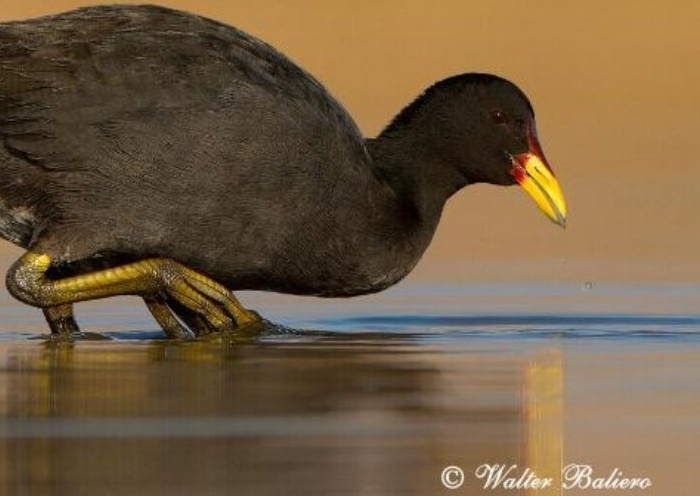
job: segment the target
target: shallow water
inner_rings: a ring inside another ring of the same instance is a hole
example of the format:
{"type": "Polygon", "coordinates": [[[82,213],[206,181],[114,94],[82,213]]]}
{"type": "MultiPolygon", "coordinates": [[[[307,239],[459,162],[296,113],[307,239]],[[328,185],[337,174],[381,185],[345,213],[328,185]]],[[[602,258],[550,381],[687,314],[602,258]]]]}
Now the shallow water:
{"type": "Polygon", "coordinates": [[[700,458],[700,287],[691,285],[627,286],[547,284],[492,284],[470,285],[408,284],[374,297],[333,301],[250,294],[241,299],[276,323],[255,340],[227,336],[186,343],[164,341],[145,311],[133,300],[125,298],[79,306],[79,319],[91,339],[66,344],[40,339],[45,330],[40,314],[0,296],[0,494],[22,495],[363,494],[561,494],[560,468],[571,463],[591,465],[595,477],[607,477],[617,468],[625,477],[650,479],[652,486],[646,490],[572,489],[566,494],[695,494],[698,488],[693,478],[700,458]],[[553,481],[548,489],[487,489],[474,472],[482,464],[517,464],[518,475],[526,468],[553,481]],[[452,492],[441,485],[440,474],[445,466],[458,465],[464,472],[464,484],[452,492]]]}

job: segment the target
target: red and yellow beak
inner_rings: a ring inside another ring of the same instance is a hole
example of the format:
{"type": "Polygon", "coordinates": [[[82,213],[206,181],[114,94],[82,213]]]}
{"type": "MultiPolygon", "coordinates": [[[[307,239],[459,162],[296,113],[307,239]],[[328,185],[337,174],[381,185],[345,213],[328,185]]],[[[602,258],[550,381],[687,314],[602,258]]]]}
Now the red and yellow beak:
{"type": "Polygon", "coordinates": [[[564,196],[552,170],[546,160],[539,144],[533,123],[528,128],[528,151],[511,157],[512,161],[511,173],[519,184],[523,188],[550,220],[562,227],[566,227],[566,219],[567,211],[564,196]]]}

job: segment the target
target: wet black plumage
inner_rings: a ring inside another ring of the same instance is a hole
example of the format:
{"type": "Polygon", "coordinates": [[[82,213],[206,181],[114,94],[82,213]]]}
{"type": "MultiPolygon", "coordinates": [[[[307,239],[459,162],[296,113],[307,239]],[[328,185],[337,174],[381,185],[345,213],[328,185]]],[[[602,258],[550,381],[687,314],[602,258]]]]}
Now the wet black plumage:
{"type": "Polygon", "coordinates": [[[403,278],[415,265],[430,242],[447,198],[470,183],[514,184],[509,155],[528,150],[524,122],[534,116],[526,96],[510,82],[492,75],[464,74],[437,83],[401,112],[377,139],[364,139],[352,119],[322,85],[270,46],[238,30],[198,16],[154,6],[100,6],[32,20],[0,24],[0,236],[23,247],[48,254],[69,272],[156,256],[173,258],[234,289],[253,289],[328,296],[356,295],[383,289],[403,278]],[[512,117],[506,126],[493,120],[493,109],[502,109],[512,117]]]}

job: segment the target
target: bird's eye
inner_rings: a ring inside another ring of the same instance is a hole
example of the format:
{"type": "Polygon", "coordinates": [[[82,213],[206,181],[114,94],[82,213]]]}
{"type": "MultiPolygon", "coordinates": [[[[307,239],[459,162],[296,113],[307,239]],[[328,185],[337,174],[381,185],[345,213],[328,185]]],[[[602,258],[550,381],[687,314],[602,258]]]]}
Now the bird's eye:
{"type": "Polygon", "coordinates": [[[506,115],[503,111],[497,109],[490,112],[490,115],[493,121],[498,124],[502,124],[506,123],[508,119],[506,115]]]}

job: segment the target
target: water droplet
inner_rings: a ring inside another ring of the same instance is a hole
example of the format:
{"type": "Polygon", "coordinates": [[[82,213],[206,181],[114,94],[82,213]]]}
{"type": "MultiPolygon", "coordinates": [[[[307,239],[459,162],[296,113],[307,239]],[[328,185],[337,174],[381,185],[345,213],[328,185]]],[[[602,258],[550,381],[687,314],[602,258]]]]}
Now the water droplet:
{"type": "Polygon", "coordinates": [[[590,291],[592,290],[594,285],[593,282],[589,281],[586,281],[583,286],[583,289],[586,291],[590,291]]]}

